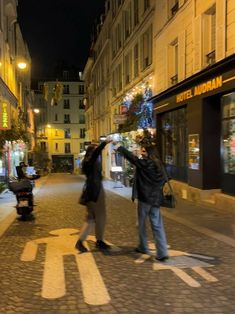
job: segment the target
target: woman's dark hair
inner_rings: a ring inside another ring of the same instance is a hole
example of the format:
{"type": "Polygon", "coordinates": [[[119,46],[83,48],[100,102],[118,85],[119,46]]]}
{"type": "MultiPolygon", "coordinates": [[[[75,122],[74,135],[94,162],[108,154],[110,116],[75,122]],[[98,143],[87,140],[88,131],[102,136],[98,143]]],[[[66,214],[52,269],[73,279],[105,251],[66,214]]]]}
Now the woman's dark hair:
{"type": "Polygon", "coordinates": [[[87,148],[86,153],[84,157],[84,161],[88,161],[90,158],[93,152],[97,146],[96,144],[90,144],[87,148]]]}
{"type": "Polygon", "coordinates": [[[159,162],[160,158],[158,150],[156,146],[157,145],[144,145],[140,146],[143,147],[146,151],[148,155],[148,158],[152,160],[157,166],[157,167],[159,166],[159,162]]]}
{"type": "Polygon", "coordinates": [[[145,146],[145,145],[143,146],[148,154],[148,157],[153,160],[157,158],[158,160],[159,156],[159,155],[157,147],[154,145],[147,145],[145,146]]]}

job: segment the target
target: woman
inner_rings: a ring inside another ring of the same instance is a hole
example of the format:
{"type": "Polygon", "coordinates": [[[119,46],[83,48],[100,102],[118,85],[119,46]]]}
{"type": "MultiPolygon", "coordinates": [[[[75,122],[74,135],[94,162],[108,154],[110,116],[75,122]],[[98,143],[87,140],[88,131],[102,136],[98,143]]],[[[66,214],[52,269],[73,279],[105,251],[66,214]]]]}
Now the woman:
{"type": "Polygon", "coordinates": [[[109,143],[113,140],[107,139],[98,146],[94,144],[88,146],[82,165],[82,170],[86,177],[86,198],[87,216],[86,221],[82,229],[78,240],[75,246],[80,252],[87,252],[87,248],[83,244],[88,235],[91,231],[94,224],[95,224],[96,246],[101,249],[108,249],[111,247],[104,242],[104,231],[106,219],[105,195],[102,183],[101,153],[107,143],[109,143]]]}
{"type": "Polygon", "coordinates": [[[154,145],[141,147],[141,159],[134,155],[119,144],[116,145],[116,150],[125,157],[128,161],[134,165],[136,169],[132,194],[132,199],[138,198],[138,218],[139,240],[139,244],[135,251],[149,254],[145,222],[148,215],[150,222],[157,251],[156,259],[160,261],[165,261],[168,257],[167,243],[162,217],[160,211],[160,204],[162,197],[162,187],[166,181],[162,169],[161,164],[157,156],[157,150],[154,145]]]}

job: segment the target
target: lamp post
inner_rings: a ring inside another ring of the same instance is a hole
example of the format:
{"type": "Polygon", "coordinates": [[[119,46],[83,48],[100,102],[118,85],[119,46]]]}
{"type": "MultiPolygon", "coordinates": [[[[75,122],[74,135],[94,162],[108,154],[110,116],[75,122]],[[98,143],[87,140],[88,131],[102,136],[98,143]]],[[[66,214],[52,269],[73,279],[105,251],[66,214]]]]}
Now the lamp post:
{"type": "Polygon", "coordinates": [[[35,144],[34,142],[36,149],[37,147],[37,137],[38,127],[37,129],[38,123],[38,116],[40,112],[40,109],[36,108],[33,109],[34,115],[34,140],[35,144]]]}

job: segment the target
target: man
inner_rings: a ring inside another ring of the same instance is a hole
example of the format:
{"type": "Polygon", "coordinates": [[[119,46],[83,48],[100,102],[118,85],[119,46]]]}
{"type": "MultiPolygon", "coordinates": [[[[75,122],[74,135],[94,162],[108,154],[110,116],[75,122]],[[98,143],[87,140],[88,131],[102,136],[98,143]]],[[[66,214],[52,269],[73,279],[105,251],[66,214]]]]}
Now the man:
{"type": "Polygon", "coordinates": [[[147,239],[145,222],[148,215],[150,222],[157,251],[156,259],[159,261],[165,261],[168,257],[167,243],[162,217],[160,211],[160,205],[162,197],[162,190],[163,186],[166,181],[160,161],[157,156],[158,156],[156,147],[153,145],[148,145],[141,147],[141,159],[136,156],[119,144],[117,144],[115,148],[118,152],[124,156],[128,161],[134,165],[136,169],[132,194],[133,199],[138,198],[138,218],[139,240],[139,244],[136,250],[136,252],[149,254],[147,239]]]}
{"type": "Polygon", "coordinates": [[[20,166],[16,166],[16,170],[18,178],[18,180],[21,180],[27,178],[26,171],[27,166],[24,162],[20,162],[19,165],[20,166]]]}

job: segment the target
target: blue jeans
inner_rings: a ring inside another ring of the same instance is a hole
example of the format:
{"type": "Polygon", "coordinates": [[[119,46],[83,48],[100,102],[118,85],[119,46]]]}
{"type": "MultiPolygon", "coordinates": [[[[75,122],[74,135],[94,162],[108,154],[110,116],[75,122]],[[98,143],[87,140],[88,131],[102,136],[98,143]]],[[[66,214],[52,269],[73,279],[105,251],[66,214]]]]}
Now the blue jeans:
{"type": "Polygon", "coordinates": [[[156,247],[157,253],[157,257],[160,258],[167,256],[168,256],[167,243],[162,217],[160,212],[160,208],[148,204],[140,201],[138,201],[138,219],[139,227],[138,225],[139,231],[139,246],[138,248],[142,251],[148,253],[148,248],[146,228],[146,219],[148,215],[150,222],[156,247]]]}

